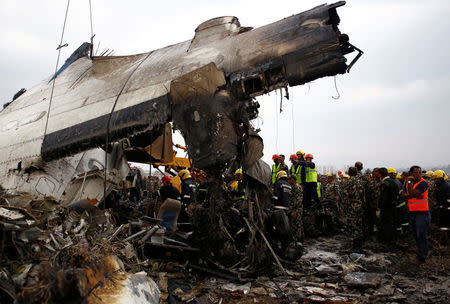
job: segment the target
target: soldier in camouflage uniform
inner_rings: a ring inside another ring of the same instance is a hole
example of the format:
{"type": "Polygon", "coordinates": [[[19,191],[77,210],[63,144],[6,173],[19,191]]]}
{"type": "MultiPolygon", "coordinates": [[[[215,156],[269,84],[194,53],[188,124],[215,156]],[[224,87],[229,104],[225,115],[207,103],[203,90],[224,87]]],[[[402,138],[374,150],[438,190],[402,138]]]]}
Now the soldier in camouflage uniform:
{"type": "Polygon", "coordinates": [[[342,201],[341,202],[342,194],[342,187],[336,180],[336,176],[334,175],[331,175],[327,176],[327,183],[325,186],[323,193],[323,198],[324,200],[328,200],[334,202],[338,210],[341,210],[342,205],[341,207],[342,201]]]}
{"type": "Polygon", "coordinates": [[[289,212],[291,221],[291,229],[294,242],[301,242],[304,236],[303,223],[303,189],[301,185],[297,184],[297,179],[295,175],[290,175],[288,179],[289,184],[292,185],[290,201],[291,200],[290,208],[289,212]]]}
{"type": "Polygon", "coordinates": [[[380,193],[381,177],[378,171],[378,168],[374,168],[372,174],[371,179],[369,179],[365,189],[366,189],[366,204],[364,210],[364,216],[366,223],[364,228],[365,236],[372,236],[376,222],[376,211],[378,208],[380,197],[380,193]]]}
{"type": "MultiPolygon", "coordinates": [[[[335,175],[328,175],[327,178],[327,183],[324,189],[323,194],[323,201],[329,201],[332,205],[333,215],[334,219],[333,222],[338,224],[338,226],[342,226],[344,224],[343,217],[342,199],[343,191],[341,183],[337,182],[335,175]]],[[[338,228],[340,227],[335,227],[338,228]]]]}
{"type": "Polygon", "coordinates": [[[344,184],[344,198],[347,202],[348,206],[348,225],[350,230],[353,243],[353,250],[359,250],[362,248],[363,238],[363,205],[365,194],[364,190],[364,186],[362,185],[361,180],[356,177],[357,173],[357,169],[354,167],[350,167],[348,172],[350,177],[344,184]]]}
{"type": "Polygon", "coordinates": [[[161,202],[158,202],[158,199],[157,192],[160,188],[161,187],[161,183],[159,178],[155,176],[148,176],[150,177],[146,179],[147,201],[148,201],[146,210],[146,214],[153,217],[156,217],[157,212],[158,213],[161,202]]]}
{"type": "MultiPolygon", "coordinates": [[[[365,193],[363,202],[364,234],[365,238],[370,236],[373,234],[376,221],[376,211],[378,207],[379,193],[379,182],[374,183],[364,174],[362,174],[363,164],[359,161],[354,164],[358,172],[356,177],[357,177],[364,188],[365,193]]],[[[377,168],[375,168],[374,171],[375,172],[377,168]]]]}
{"type": "Polygon", "coordinates": [[[428,195],[429,207],[431,215],[431,222],[435,224],[439,223],[438,222],[439,216],[439,208],[438,203],[436,197],[436,183],[431,179],[427,179],[428,185],[428,195]]]}

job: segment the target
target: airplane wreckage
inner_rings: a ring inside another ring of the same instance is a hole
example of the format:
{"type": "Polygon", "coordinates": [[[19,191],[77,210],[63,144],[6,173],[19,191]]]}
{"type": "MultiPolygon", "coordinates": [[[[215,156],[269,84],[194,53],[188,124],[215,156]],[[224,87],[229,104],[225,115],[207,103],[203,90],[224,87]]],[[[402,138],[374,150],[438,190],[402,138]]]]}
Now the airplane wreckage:
{"type": "Polygon", "coordinates": [[[339,18],[336,9],[346,3],[342,1],[329,5],[323,5],[259,28],[242,27],[236,17],[228,16],[211,19],[197,26],[193,39],[146,53],[128,56],[89,56],[90,44],[86,42],[76,50],[56,74],[27,91],[21,90],[0,113],[0,184],[9,193],[27,193],[40,196],[51,196],[67,204],[88,196],[101,202],[104,193],[103,184],[105,179],[108,189],[125,177],[128,171],[127,160],[148,163],[172,160],[172,150],[170,122],[182,133],[188,148],[188,153],[195,167],[217,175],[230,166],[242,166],[248,175],[263,184],[268,184],[268,166],[261,161],[263,142],[248,122],[257,117],[259,104],[253,98],[277,89],[304,84],[318,78],[347,73],[363,52],[349,43],[349,37],[338,30],[339,18]],[[355,50],[360,53],[348,66],[345,56],[355,50]],[[123,149],[124,138],[128,148],[123,149]]]}
{"type": "MultiPolygon", "coordinates": [[[[443,265],[442,259],[449,256],[447,250],[426,268],[417,268],[417,276],[410,276],[410,263],[406,252],[379,254],[348,252],[345,243],[348,239],[336,221],[325,227],[321,237],[305,238],[303,243],[290,241],[286,212],[273,206],[269,189],[270,167],[261,160],[263,142],[249,122],[258,116],[258,105],[254,97],[275,90],[303,84],[318,78],[347,73],[362,53],[338,29],[339,19],[336,9],[346,2],[321,6],[256,29],[241,27],[236,17],[219,17],[199,24],[193,39],[144,54],[128,56],[92,56],[91,43],[82,44],[56,73],[32,89],[19,91],[0,113],[0,274],[0,303],[320,303],[449,303],[448,264],[443,265]],[[177,222],[181,206],[180,201],[154,197],[150,186],[146,197],[135,200],[124,193],[124,181],[129,182],[128,160],[156,164],[186,165],[190,160],[173,157],[172,126],[183,134],[193,166],[207,172],[208,195],[201,202],[187,207],[189,222],[177,222]],[[235,200],[222,187],[223,180],[239,166],[244,170],[245,199],[235,200]],[[344,56],[354,51],[360,52],[348,66],[344,56]]],[[[308,228],[315,227],[316,208],[303,211],[303,226],[308,237],[308,228]]],[[[336,211],[323,207],[321,217],[336,211]]]]}
{"type": "MultiPolygon", "coordinates": [[[[91,44],[85,43],[76,50],[56,73],[28,91],[20,90],[0,113],[0,261],[0,302],[39,303],[156,303],[170,295],[188,303],[202,292],[202,284],[209,300],[200,303],[237,303],[229,299],[239,293],[264,292],[262,303],[274,303],[273,298],[288,298],[299,303],[306,299],[316,303],[354,303],[354,299],[367,295],[359,289],[371,288],[370,297],[384,297],[382,303],[405,299],[404,291],[409,294],[421,292],[409,289],[411,285],[425,285],[422,273],[410,284],[408,278],[397,279],[397,256],[389,257],[393,264],[387,264],[387,259],[358,256],[350,263],[346,253],[340,257],[341,239],[312,239],[285,249],[272,229],[272,216],[276,211],[271,203],[269,188],[270,167],[261,160],[263,142],[249,122],[258,116],[258,105],[254,97],[279,89],[303,84],[322,77],[347,73],[362,53],[338,29],[339,19],[336,9],[346,3],[342,1],[329,5],[323,5],[256,29],[241,27],[236,17],[219,17],[199,24],[193,39],[147,53],[129,56],[90,56],[91,44]],[[151,218],[143,208],[152,198],[136,202],[121,197],[111,205],[107,198],[114,196],[130,170],[126,161],[150,163],[169,163],[173,158],[171,125],[182,133],[194,167],[207,171],[210,199],[196,205],[187,225],[167,231],[160,226],[161,217],[151,218]],[[232,201],[222,189],[222,175],[239,167],[243,167],[246,200],[232,201]],[[393,282],[392,292],[379,289],[383,275],[366,272],[372,268],[382,272],[391,268],[393,276],[382,279],[393,282]],[[180,273],[186,276],[190,291],[179,284],[180,273]],[[281,274],[286,281],[267,281],[267,276],[281,274]],[[359,52],[349,65],[344,56],[355,51],[359,52]],[[198,272],[213,275],[211,279],[198,276],[198,272]],[[88,207],[76,203],[88,199],[88,207]],[[234,281],[223,285],[219,278],[234,281]],[[219,290],[230,292],[227,299],[219,290]],[[103,203],[102,209],[91,205],[103,203]],[[286,291],[288,281],[290,293],[286,291]]],[[[445,285],[437,276],[433,286],[445,285]]]]}

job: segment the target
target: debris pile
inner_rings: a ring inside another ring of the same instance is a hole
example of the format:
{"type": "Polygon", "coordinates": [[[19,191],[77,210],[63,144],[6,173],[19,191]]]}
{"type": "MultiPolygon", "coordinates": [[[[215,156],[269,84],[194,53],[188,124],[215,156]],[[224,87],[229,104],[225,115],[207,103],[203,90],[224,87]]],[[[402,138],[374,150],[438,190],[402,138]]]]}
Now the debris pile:
{"type": "Polygon", "coordinates": [[[3,197],[4,204],[0,207],[0,226],[2,237],[0,254],[1,268],[1,299],[16,299],[20,303],[56,303],[60,302],[75,303],[85,301],[89,303],[97,302],[96,297],[111,303],[121,303],[121,298],[145,297],[152,300],[151,303],[159,303],[159,292],[154,282],[143,273],[139,272],[141,262],[132,244],[117,237],[126,237],[129,225],[123,225],[116,227],[114,218],[110,210],[101,210],[86,200],[81,201],[66,208],[53,199],[35,200],[24,197],[3,197]],[[22,201],[21,207],[13,207],[8,205],[9,200],[22,201]],[[133,294],[134,289],[139,290],[140,294],[133,294]],[[111,294],[111,290],[115,290],[116,294],[111,294]]]}
{"type": "Polygon", "coordinates": [[[414,255],[413,246],[406,251],[381,252],[375,242],[363,252],[351,252],[348,237],[340,234],[306,239],[299,250],[293,250],[298,256],[283,254],[279,243],[267,227],[268,212],[263,199],[250,192],[248,201],[235,201],[219,196],[220,190],[207,203],[192,210],[193,226],[179,223],[178,232],[168,234],[160,218],[152,218],[135,208],[146,200],[139,202],[122,198],[117,203],[127,210],[135,209],[133,213],[120,217],[116,209],[99,209],[85,199],[65,208],[52,198],[38,200],[28,196],[10,196],[3,194],[0,203],[0,232],[2,236],[0,256],[0,299],[2,303],[127,303],[131,302],[158,303],[350,303],[448,303],[450,296],[449,276],[450,266],[448,247],[434,247],[428,262],[420,266],[411,265],[408,258],[414,255]]]}

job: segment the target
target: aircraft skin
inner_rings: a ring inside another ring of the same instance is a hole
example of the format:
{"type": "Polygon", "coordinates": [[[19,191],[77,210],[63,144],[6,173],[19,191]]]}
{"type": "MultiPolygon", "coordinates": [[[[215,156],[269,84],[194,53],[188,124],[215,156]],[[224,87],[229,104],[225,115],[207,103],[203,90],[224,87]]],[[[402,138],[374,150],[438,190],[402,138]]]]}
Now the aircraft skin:
{"type": "MultiPolygon", "coordinates": [[[[90,149],[104,146],[106,135],[109,143],[144,131],[157,134],[166,123],[175,120],[174,103],[171,88],[175,80],[210,64],[223,74],[224,83],[218,84],[216,89],[228,90],[236,102],[247,101],[253,97],[283,87],[303,84],[318,78],[346,72],[348,67],[344,55],[353,51],[342,37],[337,27],[339,20],[335,9],[346,3],[342,1],[331,5],[322,5],[308,11],[288,17],[271,24],[255,29],[241,27],[236,17],[219,17],[202,23],[197,29],[193,39],[143,54],[120,56],[88,57],[81,51],[78,59],[71,57],[56,75],[48,120],[47,117],[54,75],[24,93],[0,112],[0,184],[7,189],[14,187],[13,182],[31,166],[39,163],[43,172],[48,164],[90,149]]],[[[29,184],[26,191],[34,192],[29,184]]]]}

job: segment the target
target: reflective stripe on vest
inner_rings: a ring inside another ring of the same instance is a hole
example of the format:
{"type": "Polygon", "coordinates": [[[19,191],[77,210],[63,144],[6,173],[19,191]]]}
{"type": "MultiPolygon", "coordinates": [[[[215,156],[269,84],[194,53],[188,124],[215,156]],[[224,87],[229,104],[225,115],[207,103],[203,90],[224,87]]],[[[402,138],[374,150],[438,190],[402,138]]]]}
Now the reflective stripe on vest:
{"type": "Polygon", "coordinates": [[[313,169],[309,168],[311,167],[306,167],[306,182],[317,182],[317,173],[315,168],[313,169]]]}
{"type": "MultiPolygon", "coordinates": [[[[409,211],[429,211],[428,198],[428,188],[426,191],[422,193],[423,198],[418,198],[420,199],[414,198],[408,199],[408,207],[409,211]]],[[[421,180],[415,184],[413,186],[413,190],[425,179],[421,178],[421,180]]],[[[406,187],[406,193],[409,194],[408,189],[408,184],[406,187]]]]}
{"type": "Polygon", "coordinates": [[[319,198],[321,198],[321,188],[320,190],[321,186],[321,183],[319,182],[317,182],[317,193],[319,198]]]}
{"type": "Polygon", "coordinates": [[[295,170],[294,166],[292,166],[290,171],[291,175],[295,175],[296,177],[296,182],[299,184],[301,184],[301,170],[302,166],[298,165],[297,164],[297,168],[295,170]]]}
{"type": "Polygon", "coordinates": [[[272,167],[272,183],[273,185],[276,181],[276,176],[277,174],[280,170],[281,164],[273,164],[272,167]]]}

